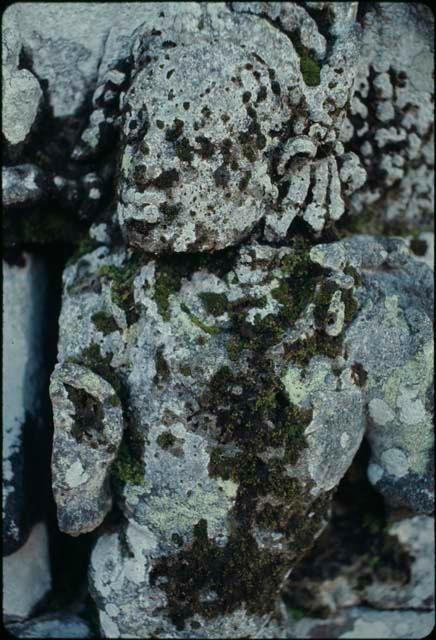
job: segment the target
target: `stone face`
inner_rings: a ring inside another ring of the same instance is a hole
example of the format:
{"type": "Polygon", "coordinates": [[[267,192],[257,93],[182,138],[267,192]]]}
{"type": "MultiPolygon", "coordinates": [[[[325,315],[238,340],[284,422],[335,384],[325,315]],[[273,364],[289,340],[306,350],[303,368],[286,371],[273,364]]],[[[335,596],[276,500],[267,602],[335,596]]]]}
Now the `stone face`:
{"type": "Polygon", "coordinates": [[[49,593],[51,586],[50,566],[47,529],[45,523],[39,522],[32,530],[25,544],[19,549],[3,559],[3,582],[4,586],[3,601],[3,613],[5,621],[20,620],[28,618],[38,603],[49,593]]]}
{"type": "Polygon", "coordinates": [[[322,64],[305,53],[305,47],[314,47],[319,58],[326,56],[325,39],[318,31],[315,21],[301,8],[286,4],[277,12],[266,5],[235,3],[233,12],[218,5],[208,5],[200,22],[190,13],[152,25],[139,37],[133,48],[134,67],[130,86],[123,100],[123,152],[118,211],[119,221],[128,244],[151,252],[217,250],[243,240],[262,219],[266,220],[265,235],[270,241],[284,238],[294,219],[299,215],[316,231],[321,230],[328,219],[338,220],[344,212],[343,196],[361,185],[366,175],[355,154],[344,154],[344,146],[336,144],[353,78],[354,61],[358,51],[358,29],[352,13],[341,16],[333,47],[322,64]],[[319,76],[316,81],[308,80],[306,64],[315,68],[319,76]],[[275,21],[266,18],[272,9],[275,21]],[[223,44],[217,50],[217,36],[223,44]]]}
{"type": "Polygon", "coordinates": [[[3,553],[7,555],[17,550],[27,537],[32,519],[35,515],[32,508],[31,492],[33,481],[31,461],[31,448],[35,454],[34,444],[42,438],[45,425],[40,423],[41,413],[41,384],[44,372],[44,366],[42,350],[43,332],[42,326],[46,295],[47,277],[46,265],[42,259],[26,253],[22,257],[23,264],[16,266],[3,262],[3,405],[3,553]]]}

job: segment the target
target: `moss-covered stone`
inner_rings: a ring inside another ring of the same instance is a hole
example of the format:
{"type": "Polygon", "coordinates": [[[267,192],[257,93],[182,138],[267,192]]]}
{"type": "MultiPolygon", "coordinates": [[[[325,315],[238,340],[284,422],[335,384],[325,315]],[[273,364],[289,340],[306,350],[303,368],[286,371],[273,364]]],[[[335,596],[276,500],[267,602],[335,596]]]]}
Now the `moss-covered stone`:
{"type": "Polygon", "coordinates": [[[210,335],[218,335],[220,332],[220,328],[218,327],[208,325],[199,318],[192,313],[186,304],[182,303],[181,306],[182,311],[186,313],[189,317],[192,323],[206,333],[210,335]]]}
{"type": "Polygon", "coordinates": [[[320,85],[320,74],[321,68],[318,62],[306,51],[301,54],[300,60],[300,68],[304,81],[306,85],[311,87],[320,85]]]}
{"type": "Polygon", "coordinates": [[[300,452],[306,445],[304,430],[311,420],[312,415],[311,411],[304,411],[290,404],[281,382],[274,374],[269,363],[261,361],[257,363],[256,374],[251,377],[246,374],[235,374],[227,367],[223,367],[212,377],[206,403],[208,408],[217,418],[218,433],[217,438],[218,446],[211,451],[210,472],[226,480],[231,479],[242,487],[242,491],[249,491],[254,495],[278,494],[289,491],[288,499],[295,493],[295,483],[283,473],[284,462],[295,462],[300,452]],[[283,448],[282,453],[278,452],[277,464],[265,465],[259,456],[268,447],[283,448]],[[230,442],[234,443],[244,451],[242,455],[235,457],[227,455],[225,445],[230,442]],[[239,390],[238,394],[233,393],[235,388],[239,390]]]}
{"type": "Polygon", "coordinates": [[[125,442],[123,442],[120,447],[117,458],[113,465],[112,472],[114,479],[123,484],[144,485],[144,473],[143,464],[138,460],[133,457],[131,452],[125,442]]]}
{"type": "Polygon", "coordinates": [[[315,308],[314,315],[317,321],[321,326],[326,320],[329,307],[334,293],[338,290],[338,286],[333,281],[325,279],[320,284],[314,298],[315,308]]]}
{"type": "Polygon", "coordinates": [[[100,246],[98,242],[91,237],[87,231],[79,243],[76,249],[72,255],[67,262],[67,266],[74,264],[84,255],[93,251],[100,246]]]}
{"type": "Polygon", "coordinates": [[[159,383],[168,379],[170,374],[170,369],[166,359],[163,354],[163,348],[161,347],[157,349],[155,356],[155,365],[156,369],[155,382],[159,383]]]}
{"type": "Polygon", "coordinates": [[[167,449],[171,447],[175,444],[176,440],[175,436],[169,431],[167,430],[159,435],[156,440],[157,444],[163,449],[167,449]]]}
{"type": "Polygon", "coordinates": [[[259,550],[254,538],[247,532],[239,531],[231,537],[225,547],[219,547],[208,539],[206,520],[201,520],[194,527],[194,539],[191,548],[183,550],[173,556],[160,559],[156,564],[150,577],[152,585],[161,577],[167,578],[163,586],[168,598],[170,617],[179,629],[183,629],[185,619],[196,613],[206,617],[211,617],[232,611],[245,602],[250,612],[265,612],[271,609],[276,596],[275,587],[285,571],[279,555],[272,552],[259,550]],[[206,602],[201,599],[201,591],[214,591],[218,596],[213,602],[206,602]]]}
{"type": "Polygon", "coordinates": [[[247,322],[247,314],[249,310],[258,307],[263,308],[266,304],[266,298],[255,299],[249,296],[233,302],[229,309],[229,313],[232,323],[231,337],[227,344],[228,356],[233,360],[237,360],[244,349],[262,352],[280,341],[288,329],[292,327],[314,297],[317,283],[322,275],[322,271],[311,261],[309,256],[310,246],[303,238],[295,238],[292,244],[293,252],[277,258],[271,266],[271,271],[278,272],[279,285],[271,291],[271,295],[280,304],[279,312],[262,317],[256,315],[254,323],[247,322]]]}
{"type": "Polygon", "coordinates": [[[122,266],[106,265],[100,268],[99,275],[104,278],[108,277],[111,283],[111,294],[113,302],[118,306],[125,311],[127,322],[131,325],[139,319],[139,314],[134,299],[134,290],[133,281],[137,274],[143,263],[143,256],[135,252],[131,252],[129,257],[122,266]]]}
{"type": "Polygon", "coordinates": [[[229,303],[227,298],[225,294],[212,292],[201,292],[199,296],[207,312],[215,316],[220,316],[224,314],[229,308],[229,303]]]}
{"type": "Polygon", "coordinates": [[[92,321],[98,330],[102,332],[105,336],[118,330],[118,327],[113,317],[105,312],[97,312],[91,316],[92,321]]]}
{"type": "Polygon", "coordinates": [[[317,330],[313,336],[304,340],[299,340],[293,343],[285,345],[285,352],[287,359],[301,367],[307,366],[312,357],[319,355],[324,355],[333,359],[342,354],[342,336],[332,337],[317,330]]]}
{"type": "Polygon", "coordinates": [[[156,275],[155,288],[153,298],[157,305],[160,313],[163,319],[168,322],[170,318],[169,309],[169,299],[170,295],[178,291],[181,285],[181,276],[176,267],[168,263],[159,263],[156,267],[156,275]]]}

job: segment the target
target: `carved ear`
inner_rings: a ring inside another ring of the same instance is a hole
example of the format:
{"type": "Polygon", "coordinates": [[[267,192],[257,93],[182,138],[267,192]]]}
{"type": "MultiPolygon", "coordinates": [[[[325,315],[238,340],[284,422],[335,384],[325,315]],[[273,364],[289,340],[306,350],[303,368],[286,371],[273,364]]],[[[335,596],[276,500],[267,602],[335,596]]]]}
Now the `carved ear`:
{"type": "Polygon", "coordinates": [[[72,535],[78,535],[95,529],[103,520],[112,506],[112,501],[109,484],[109,470],[116,456],[122,438],[123,422],[121,403],[112,386],[105,380],[86,367],[70,363],[64,363],[56,366],[51,378],[50,393],[53,410],[54,430],[52,461],[52,485],[58,512],[58,523],[61,530],[72,535]]]}

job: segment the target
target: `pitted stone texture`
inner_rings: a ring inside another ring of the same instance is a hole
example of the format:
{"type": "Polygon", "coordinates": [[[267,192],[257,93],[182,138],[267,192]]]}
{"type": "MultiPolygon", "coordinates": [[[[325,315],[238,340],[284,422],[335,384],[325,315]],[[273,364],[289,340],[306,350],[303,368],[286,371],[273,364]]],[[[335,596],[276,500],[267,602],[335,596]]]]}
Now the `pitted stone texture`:
{"type": "Polygon", "coordinates": [[[109,383],[85,367],[70,363],[65,363],[56,367],[51,379],[50,390],[55,428],[53,443],[52,470],[54,496],[57,506],[59,528],[63,531],[75,535],[93,530],[100,524],[112,506],[108,474],[110,466],[116,456],[123,432],[123,420],[120,402],[115,392],[109,383]]]}
{"type": "MultiPolygon", "coordinates": [[[[350,95],[358,52],[359,32],[352,10],[330,24],[332,45],[328,57],[312,64],[320,66],[320,83],[306,84],[302,70],[304,54],[288,34],[298,31],[304,46],[316,49],[319,60],[326,54],[325,38],[318,31],[316,23],[303,8],[284,2],[274,23],[255,2],[252,10],[236,3],[232,11],[221,5],[210,4],[183,14],[148,23],[133,47],[133,67],[130,87],[122,98],[123,122],[123,151],[118,216],[126,241],[147,251],[201,251],[221,249],[244,239],[264,217],[266,222],[265,235],[268,240],[283,240],[296,216],[301,216],[316,231],[321,231],[327,219],[338,220],[344,212],[344,197],[365,182],[366,174],[354,153],[346,153],[337,139],[350,95]]],[[[84,140],[96,146],[97,127],[91,127],[84,140]]],[[[101,109],[92,116],[101,122],[105,115],[101,109]]]]}
{"type": "Polygon", "coordinates": [[[40,521],[32,530],[25,544],[14,553],[3,559],[3,583],[4,587],[3,598],[3,613],[5,622],[17,620],[23,620],[29,617],[36,606],[49,592],[51,588],[51,581],[48,534],[46,525],[40,521]]]}
{"type": "Polygon", "coordinates": [[[20,29],[21,25],[14,11],[8,10],[3,14],[2,37],[2,131],[7,141],[12,145],[16,145],[25,141],[35,121],[42,96],[42,91],[38,80],[30,70],[19,68],[19,57],[22,45],[22,41],[20,29]]]}
{"type": "Polygon", "coordinates": [[[433,430],[432,425],[433,349],[433,274],[428,267],[411,256],[404,241],[397,238],[371,238],[367,236],[358,236],[338,243],[315,247],[311,254],[323,267],[339,268],[346,262],[357,269],[363,280],[362,287],[356,290],[361,306],[359,315],[346,332],[345,345],[349,365],[360,364],[367,373],[366,388],[368,411],[367,435],[371,448],[371,457],[368,473],[369,480],[383,495],[391,507],[406,507],[417,513],[430,513],[433,509],[433,430]]]}
{"type": "Polygon", "coordinates": [[[376,212],[379,218],[388,223],[405,223],[411,226],[418,224],[433,225],[434,194],[434,16],[426,5],[387,2],[373,5],[365,14],[363,21],[363,35],[354,95],[351,101],[348,125],[344,126],[342,141],[351,144],[368,172],[368,183],[350,198],[355,214],[376,212]]]}
{"type": "MultiPolygon", "coordinates": [[[[127,434],[137,443],[136,458],[130,462],[139,469],[136,477],[118,481],[118,503],[127,521],[118,532],[101,537],[93,554],[91,573],[92,591],[100,610],[101,625],[107,635],[122,633],[183,637],[226,634],[230,637],[254,636],[269,616],[253,612],[254,591],[225,597],[235,583],[215,584],[208,554],[203,561],[204,583],[186,589],[199,611],[189,614],[182,597],[179,615],[186,618],[184,631],[173,626],[176,606],[165,585],[176,578],[164,575],[186,552],[189,567],[200,536],[210,553],[229,560],[217,571],[219,577],[235,560],[235,551],[242,538],[254,552],[247,560],[251,572],[258,561],[276,558],[278,570],[261,588],[277,596],[282,581],[303,548],[312,543],[323,529],[329,516],[329,495],[349,466],[362,439],[364,424],[363,397],[350,368],[342,367],[340,381],[335,373],[336,361],[324,355],[312,359],[304,377],[302,368],[285,357],[285,345],[307,340],[326,326],[315,326],[314,303],[302,305],[295,321],[277,325],[278,335],[269,333],[287,301],[277,293],[289,285],[289,302],[301,292],[285,269],[296,257],[296,248],[278,249],[253,243],[222,259],[220,268],[183,261],[176,258],[145,260],[141,254],[101,247],[67,268],[64,274],[65,291],[60,321],[59,362],[74,360],[100,372],[101,361],[105,361],[108,372],[119,377],[130,416],[127,434]],[[290,454],[280,412],[288,410],[305,418],[290,454]],[[106,332],[95,319],[103,313],[114,320],[106,332]],[[270,524],[261,515],[271,509],[282,515],[270,524]],[[265,434],[256,433],[256,420],[265,422],[265,434]],[[254,463],[259,470],[251,481],[246,474],[254,463]],[[204,613],[206,605],[216,612],[212,623],[204,613]],[[293,519],[288,534],[278,520],[293,519]],[[129,288],[123,296],[121,282],[128,273],[129,288]],[[234,357],[235,340],[245,340],[234,357]],[[334,449],[334,465],[325,461],[334,449]],[[163,283],[173,287],[163,296],[163,283]],[[270,442],[268,432],[276,433],[270,442]]],[[[318,275],[308,300],[314,299],[325,277],[318,275]]],[[[54,443],[54,457],[65,456],[54,443]]],[[[342,274],[348,289],[354,279],[342,274]]]]}
{"type": "Polygon", "coordinates": [[[26,253],[22,255],[23,264],[19,266],[3,262],[3,401],[2,409],[3,425],[3,443],[2,447],[3,465],[3,553],[7,555],[17,550],[27,537],[33,515],[30,493],[33,484],[32,469],[28,467],[34,454],[31,443],[42,439],[41,428],[45,427],[37,421],[41,416],[41,382],[44,376],[42,347],[43,333],[43,318],[47,288],[47,267],[42,259],[26,253]]]}
{"type": "Polygon", "coordinates": [[[338,220],[344,212],[344,199],[365,181],[365,172],[354,153],[346,153],[338,137],[352,88],[359,49],[359,25],[355,22],[357,3],[350,3],[346,10],[335,8],[311,12],[293,3],[210,4],[184,3],[182,12],[176,3],[166,3],[164,12],[159,4],[114,3],[107,8],[92,2],[85,7],[65,2],[63,17],[51,4],[22,5],[18,2],[5,13],[9,22],[18,21],[23,37],[23,49],[38,77],[48,83],[47,94],[54,117],[80,116],[88,94],[93,91],[93,110],[72,159],[90,159],[104,146],[112,151],[115,129],[122,123],[124,151],[118,215],[130,243],[151,251],[190,251],[218,249],[242,240],[265,218],[265,238],[275,241],[285,237],[294,219],[300,216],[316,231],[322,230],[327,220],[338,220]],[[306,82],[303,65],[312,64],[320,78],[306,82]]]}

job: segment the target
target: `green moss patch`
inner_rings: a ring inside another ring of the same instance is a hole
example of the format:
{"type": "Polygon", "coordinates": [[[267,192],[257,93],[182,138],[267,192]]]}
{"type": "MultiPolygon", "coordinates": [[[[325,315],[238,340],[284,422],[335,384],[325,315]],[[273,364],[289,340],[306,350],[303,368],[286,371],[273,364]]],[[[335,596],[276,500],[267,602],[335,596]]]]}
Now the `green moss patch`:
{"type": "Polygon", "coordinates": [[[102,332],[105,336],[118,330],[118,326],[112,316],[103,312],[97,312],[91,316],[92,321],[98,330],[102,332]]]}
{"type": "Polygon", "coordinates": [[[218,335],[220,332],[220,328],[218,327],[208,325],[201,320],[201,319],[194,315],[186,305],[186,304],[182,303],[181,306],[182,311],[186,313],[189,317],[192,323],[206,333],[210,335],[218,335]]]}
{"type": "Polygon", "coordinates": [[[113,465],[112,472],[113,478],[117,481],[124,484],[143,485],[144,483],[144,470],[143,466],[132,454],[127,444],[123,442],[120,447],[117,458],[113,465]]]}
{"type": "Polygon", "coordinates": [[[247,322],[248,311],[256,307],[264,307],[266,303],[266,298],[256,299],[249,296],[232,303],[229,312],[232,323],[231,337],[227,345],[229,356],[232,360],[237,361],[241,353],[245,349],[263,352],[281,340],[288,329],[292,327],[314,297],[316,285],[322,274],[322,270],[310,261],[310,244],[302,238],[295,238],[290,246],[293,250],[291,254],[287,254],[278,259],[272,264],[271,269],[279,272],[279,284],[271,292],[272,297],[276,299],[280,306],[279,312],[262,317],[256,316],[254,323],[247,322]]]}
{"type": "Polygon", "coordinates": [[[175,444],[176,440],[175,436],[169,431],[167,430],[159,435],[156,440],[157,444],[163,449],[167,449],[171,447],[175,444]]]}
{"type": "Polygon", "coordinates": [[[155,382],[159,383],[168,379],[170,374],[170,369],[168,364],[163,354],[163,346],[157,349],[155,356],[155,365],[156,369],[155,382]]]}
{"type": "Polygon", "coordinates": [[[208,539],[206,520],[200,520],[194,528],[194,540],[191,548],[183,550],[173,556],[166,557],[158,560],[150,576],[151,585],[164,576],[167,581],[162,585],[168,597],[170,617],[179,630],[183,629],[185,619],[197,613],[207,618],[227,613],[236,609],[245,601],[250,612],[263,613],[271,609],[276,596],[275,589],[285,571],[279,555],[266,551],[260,551],[255,541],[249,534],[241,532],[232,536],[225,547],[219,547],[208,539]],[[201,599],[201,591],[214,591],[217,595],[217,599],[207,603],[201,599]]]}
{"type": "Polygon", "coordinates": [[[163,319],[168,322],[170,320],[169,307],[169,298],[171,294],[175,293],[180,289],[181,283],[181,275],[178,271],[177,268],[169,264],[161,264],[157,265],[155,289],[153,298],[157,305],[160,313],[163,319]]]}
{"type": "Polygon", "coordinates": [[[315,355],[323,355],[333,359],[342,354],[342,337],[331,337],[321,332],[317,331],[314,336],[305,340],[299,340],[293,343],[285,345],[285,352],[286,358],[301,367],[305,367],[315,355]]]}
{"type": "Polygon", "coordinates": [[[108,278],[111,282],[111,296],[114,303],[119,307],[125,311],[128,324],[132,324],[139,319],[139,313],[134,300],[134,289],[133,282],[140,269],[143,264],[143,257],[137,252],[133,252],[122,266],[104,265],[100,268],[99,275],[103,278],[108,278]]]}
{"type": "Polygon", "coordinates": [[[321,68],[319,64],[313,56],[306,52],[301,55],[300,60],[300,68],[305,84],[311,87],[320,85],[320,74],[321,68]]]}
{"type": "Polygon", "coordinates": [[[217,416],[218,446],[211,451],[210,473],[226,480],[231,479],[256,496],[271,493],[282,496],[284,492],[289,500],[295,493],[297,483],[283,474],[283,467],[285,462],[293,463],[297,460],[300,452],[306,445],[304,430],[311,420],[312,412],[303,410],[291,405],[279,379],[274,374],[269,364],[258,361],[255,375],[251,378],[245,374],[235,374],[227,367],[221,368],[212,378],[207,396],[204,400],[210,412],[217,416]],[[278,454],[277,464],[273,463],[266,465],[258,455],[268,447],[282,448],[283,452],[278,454]],[[231,442],[236,443],[244,453],[235,458],[226,453],[226,445],[231,442]]]}
{"type": "Polygon", "coordinates": [[[229,308],[229,303],[226,295],[221,293],[207,292],[203,292],[198,295],[208,313],[217,317],[223,315],[229,308]]]}

